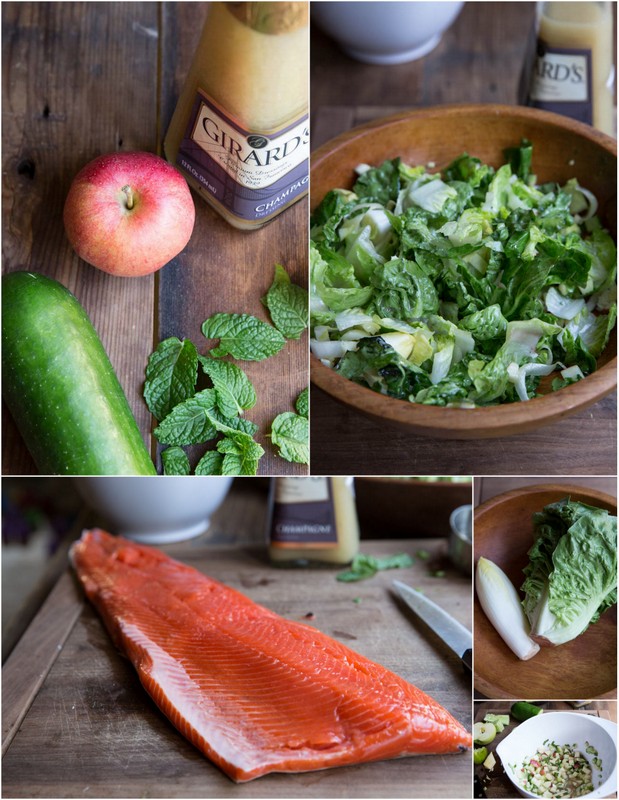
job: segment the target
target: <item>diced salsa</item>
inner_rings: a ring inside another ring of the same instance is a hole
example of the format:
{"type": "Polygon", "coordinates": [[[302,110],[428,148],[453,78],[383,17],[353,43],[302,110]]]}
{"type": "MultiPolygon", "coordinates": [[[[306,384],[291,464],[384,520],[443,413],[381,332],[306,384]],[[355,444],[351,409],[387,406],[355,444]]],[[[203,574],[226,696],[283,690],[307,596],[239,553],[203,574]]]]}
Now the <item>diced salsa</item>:
{"type": "MultiPolygon", "coordinates": [[[[517,780],[524,789],[545,798],[577,798],[594,790],[593,769],[587,757],[574,745],[558,745],[547,740],[535,753],[532,757],[526,757],[517,773],[517,780]]],[[[587,743],[586,752],[596,755],[593,759],[595,769],[601,769],[601,762],[595,749],[587,743]]]]}

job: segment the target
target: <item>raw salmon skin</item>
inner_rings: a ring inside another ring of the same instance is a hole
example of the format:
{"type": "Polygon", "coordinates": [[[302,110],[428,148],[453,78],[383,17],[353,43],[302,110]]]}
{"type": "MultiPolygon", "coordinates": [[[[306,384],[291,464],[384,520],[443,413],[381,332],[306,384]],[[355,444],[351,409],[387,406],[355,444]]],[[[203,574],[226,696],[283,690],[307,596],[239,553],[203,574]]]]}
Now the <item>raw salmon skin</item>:
{"type": "Polygon", "coordinates": [[[471,735],[444,708],[410,683],[308,625],[283,618],[236,591],[157,550],[95,529],[87,531],[72,545],[71,560],[87,596],[98,610],[116,646],[130,658],[146,691],[181,734],[236,782],[248,781],[271,772],[300,772],[413,755],[457,753],[471,747],[471,735]]]}

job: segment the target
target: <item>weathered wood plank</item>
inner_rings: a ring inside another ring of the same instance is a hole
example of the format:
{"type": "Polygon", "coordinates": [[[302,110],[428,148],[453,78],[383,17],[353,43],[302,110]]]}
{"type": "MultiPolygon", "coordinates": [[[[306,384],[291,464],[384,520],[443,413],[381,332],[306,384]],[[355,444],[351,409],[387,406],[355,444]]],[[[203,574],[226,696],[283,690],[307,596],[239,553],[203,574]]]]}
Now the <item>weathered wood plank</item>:
{"type": "MultiPolygon", "coordinates": [[[[194,234],[184,253],[160,273],[157,330],[158,341],[173,336],[191,339],[204,354],[215,345],[202,337],[200,326],[206,318],[217,312],[250,313],[267,322],[271,320],[261,302],[273,279],[275,263],[283,264],[296,284],[307,286],[308,207],[306,200],[300,201],[262,229],[245,233],[233,228],[194,193],[197,214],[194,234]]],[[[258,424],[260,429],[256,437],[265,450],[265,455],[260,463],[259,474],[307,474],[307,466],[288,462],[278,457],[267,436],[273,419],[281,412],[294,410],[294,399],[308,383],[308,342],[306,332],[298,341],[289,341],[280,353],[262,362],[240,364],[254,385],[258,399],[257,405],[246,413],[247,418],[258,424]]],[[[174,4],[165,4],[162,56],[162,106],[163,136],[191,62],[205,16],[202,4],[174,4]]],[[[201,455],[205,448],[199,448],[194,456],[201,455]]]]}
{"type": "Polygon", "coordinates": [[[2,749],[3,755],[12,742],[23,720],[55,662],[81,611],[82,601],[72,576],[65,572],[49,595],[35,618],[5,664],[2,677],[3,708],[2,721],[2,749]]]}
{"type": "MultiPolygon", "coordinates": [[[[145,440],[149,443],[150,417],[141,397],[144,368],[153,343],[154,277],[123,279],[108,276],[79,260],[67,242],[62,221],[63,204],[72,178],[87,161],[106,151],[155,150],[157,129],[158,3],[25,3],[11,2],[2,4],[3,48],[3,215],[2,242],[4,271],[26,269],[46,273],[66,285],[86,308],[124,388],[145,440]]],[[[13,426],[6,426],[3,445],[3,473],[9,474],[31,473],[36,470],[13,426]]]]}

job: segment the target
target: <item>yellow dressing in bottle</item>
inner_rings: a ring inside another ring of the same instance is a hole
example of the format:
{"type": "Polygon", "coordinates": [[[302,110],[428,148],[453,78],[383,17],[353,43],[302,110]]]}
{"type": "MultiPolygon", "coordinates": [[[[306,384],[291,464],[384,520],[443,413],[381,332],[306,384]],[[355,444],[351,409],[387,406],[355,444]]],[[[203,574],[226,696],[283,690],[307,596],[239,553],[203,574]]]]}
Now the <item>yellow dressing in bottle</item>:
{"type": "Polygon", "coordinates": [[[359,529],[353,489],[353,477],[316,477],[300,478],[273,478],[271,493],[269,531],[269,553],[272,563],[283,566],[303,566],[313,563],[341,565],[350,563],[359,550],[359,529]]]}
{"type": "Polygon", "coordinates": [[[308,2],[211,2],[199,45],[164,141],[165,157],[180,170],[191,186],[231,224],[241,229],[255,229],[268,222],[307,193],[309,141],[308,116],[309,53],[308,2]]]}
{"type": "Polygon", "coordinates": [[[613,53],[613,16],[610,2],[564,2],[560,0],[538,3],[538,48],[529,91],[529,105],[569,116],[589,124],[610,135],[616,135],[613,95],[614,72],[613,53]]]}

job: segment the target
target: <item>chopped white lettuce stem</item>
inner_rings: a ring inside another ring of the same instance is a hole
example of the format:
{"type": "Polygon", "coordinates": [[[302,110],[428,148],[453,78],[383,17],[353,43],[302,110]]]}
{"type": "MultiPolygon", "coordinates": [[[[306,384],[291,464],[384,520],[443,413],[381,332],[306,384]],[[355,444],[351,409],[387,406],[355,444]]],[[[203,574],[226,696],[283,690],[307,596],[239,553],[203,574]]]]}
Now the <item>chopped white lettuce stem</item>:
{"type": "Polygon", "coordinates": [[[571,298],[563,296],[555,287],[551,287],[546,294],[545,303],[547,311],[560,319],[571,320],[581,311],[585,304],[584,298],[571,298]]]}
{"type": "Polygon", "coordinates": [[[376,333],[380,326],[375,321],[372,316],[359,309],[349,309],[335,314],[335,323],[338,330],[343,331],[359,326],[367,333],[376,333]]]}
{"type": "Polygon", "coordinates": [[[380,318],[378,321],[382,327],[400,332],[414,334],[418,331],[418,329],[400,320],[389,318],[380,318]]]}
{"type": "Polygon", "coordinates": [[[528,401],[529,397],[526,386],[526,379],[529,375],[540,376],[545,376],[551,373],[557,369],[558,363],[547,364],[535,363],[527,363],[520,366],[515,362],[511,362],[507,367],[507,372],[509,379],[515,386],[518,396],[521,401],[528,401]]]}
{"type": "Polygon", "coordinates": [[[328,326],[324,325],[316,325],[314,328],[314,338],[319,341],[329,341],[330,336],[329,335],[330,330],[328,326]]]}
{"type": "Polygon", "coordinates": [[[320,341],[313,339],[310,342],[310,347],[313,354],[324,362],[329,362],[329,365],[333,365],[335,361],[343,357],[345,353],[356,348],[356,342],[351,342],[343,340],[329,341],[320,341]]]}
{"type": "Polygon", "coordinates": [[[585,377],[581,369],[578,365],[573,365],[573,366],[566,368],[561,371],[561,375],[564,380],[569,381],[575,381],[583,379],[585,377]]]}
{"type": "Polygon", "coordinates": [[[503,640],[519,659],[528,660],[536,654],[541,647],[529,637],[529,625],[515,588],[501,568],[489,559],[480,556],[476,570],[476,592],[481,605],[487,617],[503,640]]]}
{"type": "Polygon", "coordinates": [[[433,385],[435,385],[446,378],[450,369],[454,355],[454,342],[448,342],[439,350],[434,355],[430,380],[433,385]]]}
{"type": "Polygon", "coordinates": [[[411,334],[399,332],[392,332],[390,333],[382,333],[381,338],[397,352],[403,359],[408,359],[412,352],[415,344],[415,337],[411,334]]]}

